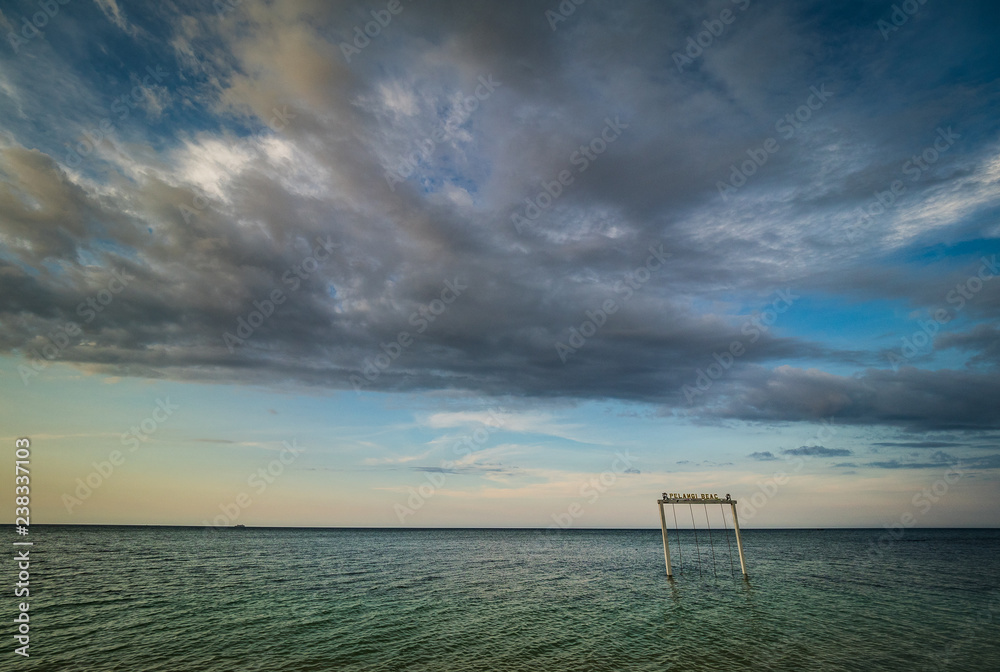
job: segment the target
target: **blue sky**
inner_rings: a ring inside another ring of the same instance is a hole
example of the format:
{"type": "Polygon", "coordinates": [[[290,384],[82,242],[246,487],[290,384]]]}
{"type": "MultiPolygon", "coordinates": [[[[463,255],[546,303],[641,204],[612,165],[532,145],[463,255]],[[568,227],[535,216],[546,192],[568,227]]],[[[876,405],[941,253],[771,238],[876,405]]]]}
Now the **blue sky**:
{"type": "Polygon", "coordinates": [[[589,2],[554,23],[558,3],[340,2],[140,3],[74,0],[45,16],[29,1],[0,5],[0,369],[5,437],[32,437],[37,465],[35,512],[40,522],[412,526],[548,526],[575,501],[585,503],[575,527],[655,526],[653,502],[662,491],[728,492],[743,501],[747,526],[879,526],[914,508],[913,498],[957,469],[963,474],[918,520],[918,525],[997,526],[998,448],[1000,266],[997,9],[988,2],[914,4],[909,15],[890,3],[589,2]]]}

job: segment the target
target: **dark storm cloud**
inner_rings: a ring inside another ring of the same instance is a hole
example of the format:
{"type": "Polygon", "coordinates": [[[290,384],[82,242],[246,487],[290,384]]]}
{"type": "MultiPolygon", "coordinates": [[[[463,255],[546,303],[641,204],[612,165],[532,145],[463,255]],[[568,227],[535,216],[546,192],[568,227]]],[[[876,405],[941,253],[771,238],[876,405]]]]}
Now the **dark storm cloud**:
{"type": "Polygon", "coordinates": [[[934,347],[938,350],[956,349],[974,354],[969,360],[969,364],[982,364],[994,366],[1000,365],[1000,328],[987,324],[981,324],[966,332],[958,332],[943,334],[935,340],[934,347]]]}
{"type": "Polygon", "coordinates": [[[748,372],[731,386],[732,391],[725,403],[711,410],[713,415],[751,420],[816,421],[834,416],[838,421],[856,424],[889,424],[917,430],[996,429],[1000,422],[995,410],[1000,402],[1000,391],[995,374],[970,371],[941,370],[931,371],[904,366],[898,371],[869,369],[854,376],[839,376],[814,369],[805,370],[782,365],[773,370],[756,369],[748,372]]]}
{"type": "MultiPolygon", "coordinates": [[[[996,137],[997,66],[991,54],[997,17],[986,2],[947,8],[930,6],[887,42],[874,27],[886,7],[821,3],[775,7],[753,2],[691,66],[678,72],[673,54],[729,3],[587,3],[552,31],[542,2],[405,2],[403,11],[348,62],[342,48],[375,5],[305,1],[267,4],[247,1],[221,15],[198,4],[125,7],[102,27],[96,8],[63,9],[60,30],[87,28],[88,38],[38,41],[30,55],[5,54],[0,112],[8,123],[0,141],[0,348],[36,359],[49,356],[99,373],[220,382],[308,386],[389,391],[460,388],[484,394],[651,402],[689,416],[798,421],[834,416],[847,422],[929,428],[996,428],[1000,383],[982,371],[868,370],[852,378],[822,370],[875,363],[879,352],[865,344],[827,345],[817,333],[781,323],[748,339],[747,321],[782,289],[826,291],[849,299],[881,297],[928,309],[945,304],[949,287],[969,275],[959,263],[934,271],[934,281],[898,256],[945,229],[986,238],[1000,178],[996,137]],[[77,148],[146,65],[173,73],[79,163],[67,160],[66,142],[77,148]],[[914,180],[901,171],[906,160],[934,144],[938,127],[952,125],[962,137],[914,180]],[[908,179],[906,193],[850,242],[845,237],[874,197],[896,179],[908,179]],[[692,397],[682,392],[737,339],[746,349],[706,393],[692,397]],[[772,137],[781,147],[725,199],[719,187],[772,137]],[[559,195],[520,233],[510,220],[547,192],[559,195]],[[564,363],[557,352],[589,319],[602,324],[564,363]],[[580,149],[618,129],[581,171],[580,149]],[[108,290],[115,270],[132,278],[119,293],[108,290]],[[126,34],[132,46],[95,53],[89,43],[121,45],[126,34]],[[65,83],[61,88],[39,85],[41,72],[65,83]],[[60,335],[71,321],[82,330],[64,341],[60,335]]],[[[996,363],[996,329],[940,335],[934,347],[973,352],[977,362],[996,363]]],[[[964,314],[995,317],[1000,288],[986,283],[964,314]]]]}

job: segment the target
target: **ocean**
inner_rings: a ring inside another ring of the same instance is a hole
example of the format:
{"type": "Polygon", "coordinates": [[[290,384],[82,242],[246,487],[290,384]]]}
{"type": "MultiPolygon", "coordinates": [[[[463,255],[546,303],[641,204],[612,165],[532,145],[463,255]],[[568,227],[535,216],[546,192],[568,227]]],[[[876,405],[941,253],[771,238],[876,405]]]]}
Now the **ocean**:
{"type": "MultiPolygon", "coordinates": [[[[660,530],[568,530],[553,534],[513,529],[204,529],[175,527],[34,526],[31,531],[30,659],[14,655],[11,637],[0,661],[3,670],[215,672],[269,670],[593,672],[623,670],[1000,670],[1000,530],[905,530],[894,537],[884,530],[743,530],[749,580],[741,578],[735,544],[717,530],[709,547],[705,531],[698,531],[699,564],[691,531],[670,532],[676,578],[666,579],[660,530]]],[[[16,607],[7,599],[8,624],[16,607]]]]}

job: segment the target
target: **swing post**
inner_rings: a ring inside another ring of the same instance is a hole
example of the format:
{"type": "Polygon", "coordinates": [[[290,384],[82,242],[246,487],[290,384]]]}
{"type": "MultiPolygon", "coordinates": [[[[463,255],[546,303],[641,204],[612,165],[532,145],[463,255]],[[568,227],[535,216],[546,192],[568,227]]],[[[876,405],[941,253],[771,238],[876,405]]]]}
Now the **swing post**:
{"type": "Polygon", "coordinates": [[[736,508],[736,500],[731,500],[731,508],[738,551],[741,567],[741,571],[744,579],[749,579],[746,569],[739,525],[736,508]]]}
{"type": "Polygon", "coordinates": [[[661,527],[665,561],[667,578],[673,578],[670,555],[664,509],[664,501],[658,501],[661,523],[661,527]]]}
{"type": "MultiPolygon", "coordinates": [[[[656,501],[659,507],[664,554],[667,576],[673,578],[664,509],[664,504],[687,503],[692,505],[697,503],[706,505],[706,520],[710,528],[710,522],[707,512],[707,504],[730,505],[732,513],[734,530],[743,578],[749,579],[747,571],[736,507],[737,501],[727,494],[724,500],[715,494],[707,495],[696,495],[668,493],[663,493],[662,498],[656,501]]],[[[715,569],[714,544],[710,533],[710,541],[713,563],[713,572],[715,569]]],[[[697,545],[696,527],[692,510],[692,522],[695,532],[695,541],[697,545]]],[[[701,569],[699,551],[699,574],[701,569]]],[[[725,517],[723,513],[723,522],[725,527],[725,517]]]]}

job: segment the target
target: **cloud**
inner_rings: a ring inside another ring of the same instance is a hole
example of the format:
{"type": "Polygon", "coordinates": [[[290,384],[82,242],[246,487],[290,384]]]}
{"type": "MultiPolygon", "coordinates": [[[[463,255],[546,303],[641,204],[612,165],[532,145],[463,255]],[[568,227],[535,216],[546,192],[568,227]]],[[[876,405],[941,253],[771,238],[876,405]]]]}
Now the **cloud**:
{"type": "Polygon", "coordinates": [[[942,334],[935,339],[934,348],[939,351],[954,349],[976,353],[969,361],[970,364],[983,364],[993,366],[1000,366],[1000,328],[990,324],[981,324],[965,332],[954,332],[942,334]]]}
{"type": "Polygon", "coordinates": [[[501,465],[491,464],[465,464],[452,467],[443,467],[425,466],[411,467],[411,470],[430,473],[459,474],[474,475],[472,474],[499,476],[510,476],[522,473],[522,470],[517,467],[509,467],[501,465]]]}
{"type": "Polygon", "coordinates": [[[1000,453],[965,457],[959,458],[939,451],[931,455],[930,461],[918,462],[907,462],[896,459],[892,460],[869,462],[866,466],[884,469],[933,469],[956,468],[960,470],[990,470],[1000,468],[1000,453]]]}
{"type": "Polygon", "coordinates": [[[901,462],[898,460],[890,460],[888,461],[880,461],[868,462],[865,466],[873,467],[883,469],[931,469],[933,468],[940,469],[946,466],[938,462],[901,462]]]}
{"type": "MultiPolygon", "coordinates": [[[[72,321],[82,329],[50,358],[99,375],[353,391],[359,376],[366,390],[389,393],[431,391],[526,399],[532,404],[607,399],[650,405],[665,416],[702,421],[810,422],[831,417],[844,424],[979,430],[1000,428],[995,327],[973,324],[1000,308],[1000,285],[987,283],[962,313],[970,328],[936,337],[936,352],[967,355],[969,367],[889,370],[871,333],[836,338],[840,323],[802,302],[763,325],[775,291],[836,296],[850,309],[872,300],[923,309],[938,307],[966,270],[912,263],[942,238],[990,245],[988,215],[1000,202],[995,103],[981,94],[998,76],[990,59],[966,63],[966,49],[991,51],[994,38],[977,5],[949,10],[956,32],[911,25],[912,39],[879,44],[856,5],[832,8],[817,2],[755,9],[741,15],[738,30],[681,73],[670,59],[708,15],[688,2],[644,3],[623,11],[594,4],[553,33],[535,2],[423,2],[414,4],[348,63],[338,46],[368,14],[350,3],[245,1],[223,16],[207,5],[127,5],[99,0],[92,22],[63,11],[28,62],[3,53],[0,152],[0,352],[38,361],[72,321]],[[843,240],[874,193],[900,177],[900,166],[952,120],[962,138],[852,245],[843,240]],[[809,87],[826,85],[833,95],[734,196],[723,199],[717,186],[811,96],[809,87]],[[574,178],[522,233],[510,223],[566,169],[574,178]],[[113,104],[158,65],[171,73],[120,120],[113,104]],[[684,395],[699,377],[738,341],[744,350],[706,392],[684,395]],[[581,171],[574,152],[596,141],[609,119],[627,128],[581,171]],[[79,310],[106,293],[114,270],[135,277],[101,309],[79,310]],[[555,347],[601,323],[564,364],[555,347]],[[641,283],[652,248],[668,258],[641,283]],[[442,303],[447,282],[469,286],[452,302],[442,303]],[[75,29],[101,50],[59,38],[75,29]],[[259,322],[235,348],[224,337],[259,322]],[[111,114],[115,132],[88,141],[111,114]],[[488,97],[476,98],[484,80],[498,82],[488,97]],[[137,26],[162,26],[155,37],[137,26]]],[[[579,427],[560,427],[537,410],[507,418],[508,429],[588,440],[579,427]]],[[[428,416],[431,427],[452,427],[484,419],[448,411],[428,416]]]]}
{"type": "Polygon", "coordinates": [[[424,466],[419,467],[412,467],[412,470],[417,471],[432,473],[446,473],[451,474],[458,473],[455,469],[451,469],[442,467],[424,466]]]}
{"type": "Polygon", "coordinates": [[[936,451],[930,455],[930,460],[932,461],[942,463],[952,463],[956,462],[956,458],[949,454],[942,451],[936,451]]]}
{"type": "Polygon", "coordinates": [[[975,469],[995,469],[1000,468],[1000,453],[996,453],[969,459],[960,463],[964,466],[975,469]]]}
{"type": "Polygon", "coordinates": [[[474,411],[458,411],[454,412],[440,412],[432,414],[426,418],[425,423],[428,427],[439,429],[443,428],[462,427],[472,425],[483,425],[493,427],[507,426],[507,421],[502,415],[485,411],[478,412],[474,411]]]}
{"type": "Polygon", "coordinates": [[[421,453],[410,455],[401,455],[371,458],[365,458],[361,463],[369,466],[388,465],[393,465],[404,464],[415,461],[425,459],[433,452],[433,447],[421,453]]]}
{"type": "Polygon", "coordinates": [[[872,446],[890,447],[928,448],[927,449],[947,447],[953,447],[965,445],[961,443],[945,441],[897,441],[893,442],[874,442],[872,446]]]}
{"type": "Polygon", "coordinates": [[[757,452],[753,452],[747,456],[752,459],[760,461],[770,461],[779,459],[770,451],[761,451],[757,452]]]}
{"type": "Polygon", "coordinates": [[[833,449],[820,446],[803,446],[795,449],[788,449],[781,451],[785,454],[801,456],[833,457],[837,456],[847,456],[852,455],[852,451],[845,449],[833,449]]]}
{"type": "Polygon", "coordinates": [[[785,365],[770,371],[758,368],[746,372],[733,382],[729,398],[710,411],[711,415],[755,420],[814,421],[832,417],[841,423],[898,425],[919,430],[992,429],[1000,427],[1000,417],[994,411],[1000,401],[1000,384],[994,374],[944,369],[932,371],[903,366],[899,371],[869,369],[854,376],[841,376],[816,369],[800,369],[785,365]]]}
{"type": "Polygon", "coordinates": [[[101,10],[110,22],[125,32],[133,36],[137,35],[142,31],[131,25],[118,5],[116,0],[95,0],[96,4],[101,10]]]}

